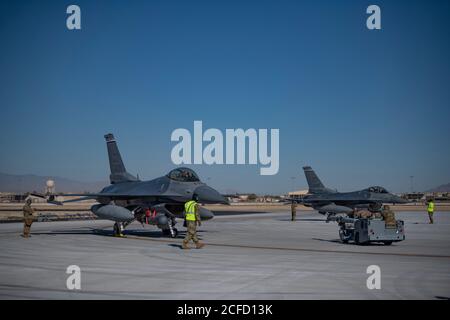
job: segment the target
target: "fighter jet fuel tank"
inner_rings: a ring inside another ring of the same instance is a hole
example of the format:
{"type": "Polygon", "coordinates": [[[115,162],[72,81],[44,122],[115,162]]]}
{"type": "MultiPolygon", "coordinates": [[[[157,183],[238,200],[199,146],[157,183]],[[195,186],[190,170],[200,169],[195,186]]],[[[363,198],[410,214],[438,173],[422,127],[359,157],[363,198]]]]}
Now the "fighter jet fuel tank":
{"type": "Polygon", "coordinates": [[[91,207],[91,211],[98,217],[102,219],[112,220],[118,222],[127,222],[131,221],[135,219],[134,215],[131,211],[126,208],[120,206],[108,204],[109,205],[97,204],[91,207]]]}
{"type": "Polygon", "coordinates": [[[323,214],[328,213],[343,213],[347,214],[352,212],[353,210],[353,209],[346,206],[337,205],[333,203],[331,203],[318,208],[317,209],[318,211],[323,214]]]}

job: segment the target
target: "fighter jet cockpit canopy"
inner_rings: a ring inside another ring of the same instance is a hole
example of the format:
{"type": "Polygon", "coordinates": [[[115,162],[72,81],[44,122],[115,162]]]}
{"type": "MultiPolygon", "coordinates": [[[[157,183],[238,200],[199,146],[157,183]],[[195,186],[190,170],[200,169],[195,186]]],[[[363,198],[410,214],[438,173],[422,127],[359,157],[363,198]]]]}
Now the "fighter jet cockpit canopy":
{"type": "Polygon", "coordinates": [[[185,182],[196,182],[200,181],[200,180],[196,173],[192,170],[188,168],[182,167],[183,168],[178,168],[173,170],[168,173],[167,177],[172,180],[176,181],[185,182]]]}
{"type": "Polygon", "coordinates": [[[370,187],[366,189],[368,192],[377,193],[388,193],[388,191],[384,188],[380,186],[373,186],[371,187],[370,187]]]}

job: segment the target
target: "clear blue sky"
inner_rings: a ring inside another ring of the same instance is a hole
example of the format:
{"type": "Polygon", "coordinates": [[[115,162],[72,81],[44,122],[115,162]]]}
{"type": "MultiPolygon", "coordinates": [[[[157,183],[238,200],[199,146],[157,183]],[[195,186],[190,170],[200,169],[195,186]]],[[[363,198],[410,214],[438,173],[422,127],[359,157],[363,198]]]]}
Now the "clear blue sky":
{"type": "Polygon", "coordinates": [[[378,184],[396,192],[410,190],[410,176],[414,175],[415,190],[421,190],[450,182],[449,122],[450,118],[450,1],[444,1],[141,1],[1,1],[0,6],[0,172],[19,174],[56,175],[84,181],[106,180],[109,172],[103,134],[113,132],[116,136],[128,170],[148,180],[172,169],[170,133],[177,128],[192,128],[194,120],[202,120],[205,128],[280,128],[280,172],[275,176],[260,176],[258,166],[192,166],[206,182],[222,191],[253,191],[259,193],[281,193],[307,185],[300,167],[307,164],[312,166],[327,185],[342,190],[350,190],[378,184]],[[377,3],[382,9],[382,31],[369,31],[366,27],[366,7],[377,3]],[[82,12],[82,31],[66,30],[66,9],[69,4],[79,4],[82,12]]]}

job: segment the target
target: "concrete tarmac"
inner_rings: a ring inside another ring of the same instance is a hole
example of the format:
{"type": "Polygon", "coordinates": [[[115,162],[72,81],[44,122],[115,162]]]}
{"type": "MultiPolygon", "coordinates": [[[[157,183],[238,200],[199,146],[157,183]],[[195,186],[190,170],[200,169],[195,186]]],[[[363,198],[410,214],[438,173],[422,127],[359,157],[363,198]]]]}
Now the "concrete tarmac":
{"type": "Polygon", "coordinates": [[[426,213],[416,212],[398,212],[396,218],[405,220],[406,240],[389,246],[381,245],[359,246],[339,243],[337,223],[325,223],[323,216],[311,211],[298,212],[296,222],[290,222],[290,213],[286,211],[260,214],[222,215],[203,223],[198,233],[207,245],[202,250],[180,250],[185,228],[179,223],[180,234],[177,239],[163,237],[157,228],[134,223],[127,227],[125,239],[112,237],[112,222],[103,220],[47,222],[35,223],[32,227],[32,239],[21,238],[22,223],[0,224],[0,299],[441,299],[450,297],[450,212],[435,212],[435,225],[429,225],[426,213]],[[81,269],[81,290],[69,291],[66,286],[68,265],[78,265],[81,269]],[[378,265],[381,269],[381,289],[369,290],[365,284],[369,276],[366,272],[368,265],[378,265]]]}

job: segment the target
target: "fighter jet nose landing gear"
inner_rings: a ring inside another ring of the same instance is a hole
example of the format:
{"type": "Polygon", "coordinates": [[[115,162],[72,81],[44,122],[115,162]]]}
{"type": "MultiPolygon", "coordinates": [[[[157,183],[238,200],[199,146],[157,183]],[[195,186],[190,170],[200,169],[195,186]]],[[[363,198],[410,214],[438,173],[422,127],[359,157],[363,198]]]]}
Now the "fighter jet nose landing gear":
{"type": "Polygon", "coordinates": [[[170,228],[172,229],[168,228],[170,229],[163,229],[162,232],[164,236],[170,236],[172,238],[176,238],[178,234],[178,230],[175,228],[170,228]]]}
{"type": "Polygon", "coordinates": [[[178,232],[177,228],[174,228],[175,223],[174,222],[171,218],[168,223],[168,229],[162,229],[163,235],[173,237],[171,238],[176,238],[178,234],[178,232]]]}

